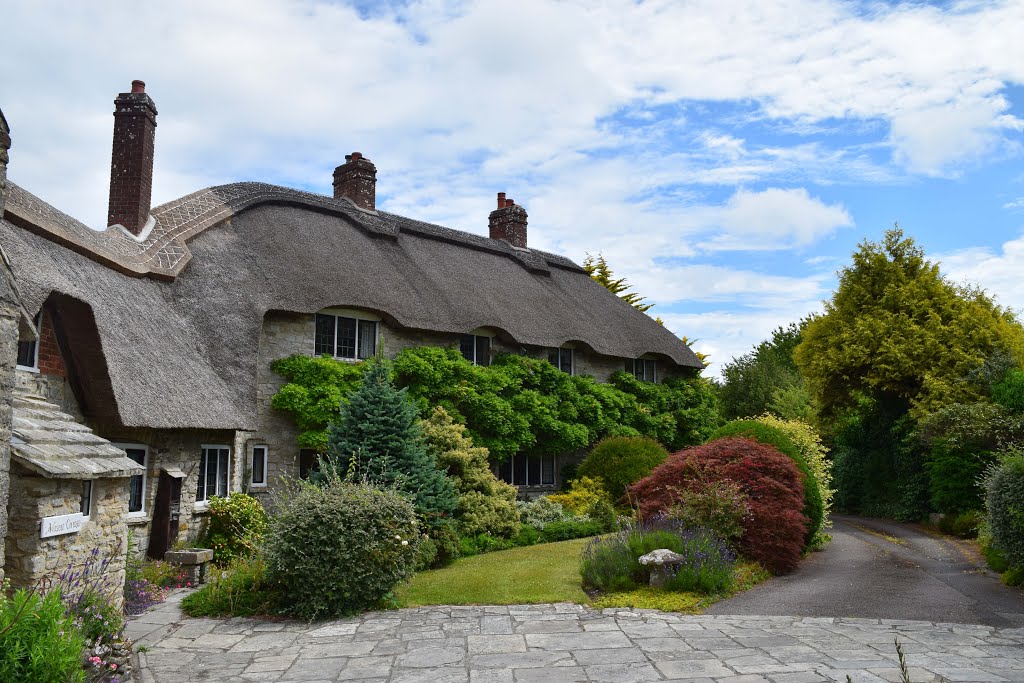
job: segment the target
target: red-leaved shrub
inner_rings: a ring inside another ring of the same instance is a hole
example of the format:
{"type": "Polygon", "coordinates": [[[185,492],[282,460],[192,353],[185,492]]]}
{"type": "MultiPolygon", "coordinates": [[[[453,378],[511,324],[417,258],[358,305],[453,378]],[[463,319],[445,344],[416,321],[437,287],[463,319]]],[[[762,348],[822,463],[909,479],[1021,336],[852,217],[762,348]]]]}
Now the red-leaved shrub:
{"type": "Polygon", "coordinates": [[[641,518],[649,518],[665,511],[680,500],[680,493],[702,478],[706,480],[730,479],[739,485],[747,496],[750,514],[744,521],[744,531],[739,543],[741,551],[776,574],[786,573],[795,568],[800,560],[808,519],[802,514],[804,495],[800,473],[790,458],[773,448],[745,438],[724,438],[674,453],[645,478],[628,488],[628,497],[638,507],[641,518]]]}

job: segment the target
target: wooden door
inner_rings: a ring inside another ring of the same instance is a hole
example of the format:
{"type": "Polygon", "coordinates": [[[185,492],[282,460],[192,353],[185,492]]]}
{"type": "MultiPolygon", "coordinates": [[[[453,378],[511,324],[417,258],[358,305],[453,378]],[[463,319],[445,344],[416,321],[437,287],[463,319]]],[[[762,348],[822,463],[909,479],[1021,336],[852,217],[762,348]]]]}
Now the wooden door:
{"type": "Polygon", "coordinates": [[[179,526],[182,479],[174,476],[162,470],[158,482],[156,500],[155,500],[150,538],[147,553],[150,558],[163,560],[164,554],[177,542],[179,526]]]}

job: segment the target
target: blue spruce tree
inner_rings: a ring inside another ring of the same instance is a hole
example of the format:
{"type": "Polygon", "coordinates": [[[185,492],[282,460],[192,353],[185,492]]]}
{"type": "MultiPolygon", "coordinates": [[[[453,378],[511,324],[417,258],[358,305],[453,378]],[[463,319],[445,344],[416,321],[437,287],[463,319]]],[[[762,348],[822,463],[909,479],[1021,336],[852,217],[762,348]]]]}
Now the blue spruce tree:
{"type": "Polygon", "coordinates": [[[378,359],[368,362],[361,385],[351,396],[348,404],[343,406],[339,422],[330,426],[327,450],[329,466],[337,468],[342,476],[362,478],[382,488],[393,488],[411,496],[418,515],[430,526],[438,526],[449,521],[458,501],[453,484],[437,467],[436,460],[427,452],[415,407],[404,389],[398,391],[391,379],[390,363],[378,359]]]}

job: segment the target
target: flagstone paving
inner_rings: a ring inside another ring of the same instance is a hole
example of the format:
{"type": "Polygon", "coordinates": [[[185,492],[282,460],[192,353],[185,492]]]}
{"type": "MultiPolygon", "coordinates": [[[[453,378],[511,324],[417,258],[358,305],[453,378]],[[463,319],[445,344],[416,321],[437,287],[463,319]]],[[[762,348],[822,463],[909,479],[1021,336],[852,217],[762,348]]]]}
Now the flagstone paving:
{"type": "Polygon", "coordinates": [[[139,655],[142,683],[277,681],[327,682],[356,680],[368,683],[504,683],[593,681],[615,683],[663,681],[810,683],[851,679],[856,682],[901,681],[893,639],[901,642],[914,683],[943,679],[953,682],[1024,681],[1024,629],[893,620],[815,617],[687,616],[648,610],[616,609],[595,610],[572,604],[513,606],[431,607],[367,613],[356,618],[311,624],[236,618],[227,620],[185,618],[180,614],[180,593],[153,610],[130,621],[128,635],[145,648],[139,655]]]}

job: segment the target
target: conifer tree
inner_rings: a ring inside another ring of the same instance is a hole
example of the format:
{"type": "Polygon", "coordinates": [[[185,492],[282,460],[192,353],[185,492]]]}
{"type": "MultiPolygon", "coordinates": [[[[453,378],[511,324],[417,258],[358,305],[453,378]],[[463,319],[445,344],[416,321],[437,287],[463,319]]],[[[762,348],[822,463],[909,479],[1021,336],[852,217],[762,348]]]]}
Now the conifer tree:
{"type": "Polygon", "coordinates": [[[644,313],[655,305],[651,303],[642,303],[645,298],[634,292],[626,292],[631,287],[624,278],[616,278],[602,253],[595,258],[588,253],[584,260],[583,267],[590,277],[604,287],[644,313]]]}
{"type": "Polygon", "coordinates": [[[327,465],[337,469],[342,475],[358,479],[364,478],[381,488],[394,488],[411,496],[417,513],[431,526],[442,524],[451,516],[457,505],[457,499],[452,482],[438,468],[435,460],[427,451],[414,405],[406,395],[406,389],[398,390],[390,378],[390,364],[383,360],[373,360],[367,364],[362,383],[342,408],[339,421],[329,428],[327,465]]]}

